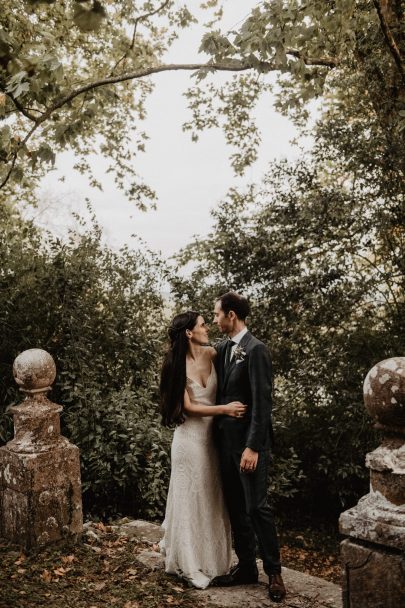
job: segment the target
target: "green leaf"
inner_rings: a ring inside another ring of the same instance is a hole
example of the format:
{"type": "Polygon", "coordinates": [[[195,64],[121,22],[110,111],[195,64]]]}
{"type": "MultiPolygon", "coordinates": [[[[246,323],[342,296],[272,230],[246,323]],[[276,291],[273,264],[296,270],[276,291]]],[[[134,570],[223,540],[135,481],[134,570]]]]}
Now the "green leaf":
{"type": "Polygon", "coordinates": [[[89,8],[83,4],[80,0],[75,0],[74,7],[74,14],[73,19],[76,26],[84,32],[91,32],[99,30],[106,15],[105,9],[99,0],[93,0],[91,8],[89,8]]]}

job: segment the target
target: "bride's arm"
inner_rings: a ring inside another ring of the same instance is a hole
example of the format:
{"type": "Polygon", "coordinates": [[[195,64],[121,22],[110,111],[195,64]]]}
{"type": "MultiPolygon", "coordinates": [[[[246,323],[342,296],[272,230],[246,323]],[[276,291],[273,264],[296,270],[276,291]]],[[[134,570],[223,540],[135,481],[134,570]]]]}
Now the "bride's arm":
{"type": "Polygon", "coordinates": [[[240,402],[236,401],[223,405],[211,405],[209,406],[200,404],[192,403],[188,394],[187,390],[184,391],[184,410],[187,415],[199,417],[221,415],[227,415],[233,417],[243,417],[247,407],[240,402]]]}

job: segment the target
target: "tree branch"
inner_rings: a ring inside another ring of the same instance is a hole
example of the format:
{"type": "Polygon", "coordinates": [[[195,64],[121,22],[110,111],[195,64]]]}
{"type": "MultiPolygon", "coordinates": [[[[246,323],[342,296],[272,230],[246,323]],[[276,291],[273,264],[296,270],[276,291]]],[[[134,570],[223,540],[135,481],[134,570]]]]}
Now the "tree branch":
{"type": "MultiPolygon", "coordinates": [[[[62,107],[84,93],[104,86],[141,78],[158,73],[170,71],[194,71],[205,70],[237,72],[260,68],[265,72],[272,71],[279,69],[278,65],[267,62],[260,62],[253,64],[245,64],[238,62],[231,62],[227,64],[206,63],[202,64],[169,64],[157,66],[109,77],[83,85],[72,91],[58,100],[50,107],[38,117],[36,117],[29,113],[23,108],[20,111],[34,122],[34,124],[20,144],[19,148],[25,145],[32,135],[41,124],[50,118],[54,111],[62,107]]],[[[317,65],[331,67],[335,67],[339,63],[331,58],[304,58],[298,50],[290,49],[287,53],[301,59],[308,65],[314,66],[317,65]]],[[[10,168],[0,185],[0,190],[4,187],[9,180],[17,158],[17,150],[13,155],[10,168]]]]}
{"type": "Polygon", "coordinates": [[[5,186],[9,179],[14,168],[17,157],[17,151],[15,151],[12,159],[11,164],[7,173],[5,177],[1,183],[0,184],[0,190],[5,186]]]}
{"type": "Polygon", "coordinates": [[[321,57],[317,58],[309,57],[305,56],[301,51],[294,49],[287,49],[285,54],[293,56],[304,61],[305,64],[309,66],[322,66],[326,67],[333,68],[337,67],[338,62],[335,58],[331,57],[321,57]]]}
{"type": "MultiPolygon", "coordinates": [[[[48,118],[53,112],[83,93],[106,85],[138,79],[153,74],[169,71],[193,71],[206,70],[238,72],[253,69],[260,67],[265,71],[274,71],[278,69],[277,65],[267,62],[261,62],[258,64],[245,64],[237,62],[231,62],[227,64],[217,64],[213,63],[199,64],[169,64],[157,66],[105,78],[82,86],[55,102],[38,120],[42,122],[48,118]]],[[[336,67],[337,61],[331,58],[304,58],[299,51],[293,50],[288,50],[287,53],[303,59],[307,65],[313,66],[318,65],[332,67],[336,67]]]]}
{"type": "Polygon", "coordinates": [[[404,82],[405,84],[405,75],[403,63],[400,51],[397,45],[384,14],[381,4],[379,0],[373,0],[380,22],[382,31],[387,44],[391,54],[398,68],[404,82]]]}
{"type": "Polygon", "coordinates": [[[43,115],[38,119],[36,119],[35,123],[32,127],[28,132],[25,137],[20,143],[16,150],[14,151],[10,167],[4,179],[0,184],[0,190],[5,186],[10,178],[16,162],[19,149],[21,149],[27,142],[35,131],[43,121],[43,115]]]}
{"type": "Polygon", "coordinates": [[[134,29],[130,49],[132,49],[133,48],[135,43],[136,33],[138,23],[148,18],[153,16],[158,13],[162,10],[169,4],[170,0],[164,0],[160,6],[158,6],[158,8],[151,12],[143,14],[136,18],[134,25],[134,29]]]}
{"type": "Polygon", "coordinates": [[[111,76],[113,74],[120,63],[125,60],[128,55],[129,51],[133,50],[135,43],[136,35],[137,31],[137,27],[140,22],[148,18],[153,16],[158,13],[162,10],[169,4],[170,0],[164,0],[160,6],[156,9],[148,13],[141,15],[135,19],[133,32],[132,39],[131,43],[129,47],[122,57],[118,60],[111,71],[111,76]]]}
{"type": "Polygon", "coordinates": [[[33,122],[37,122],[37,118],[28,110],[9,92],[3,87],[5,86],[0,85],[0,88],[6,96],[10,98],[13,103],[18,110],[20,112],[29,119],[33,122]]]}
{"type": "Polygon", "coordinates": [[[24,108],[20,102],[10,93],[6,93],[8,96],[12,101],[17,109],[26,117],[33,122],[37,122],[37,117],[34,116],[28,109],[24,108]]]}

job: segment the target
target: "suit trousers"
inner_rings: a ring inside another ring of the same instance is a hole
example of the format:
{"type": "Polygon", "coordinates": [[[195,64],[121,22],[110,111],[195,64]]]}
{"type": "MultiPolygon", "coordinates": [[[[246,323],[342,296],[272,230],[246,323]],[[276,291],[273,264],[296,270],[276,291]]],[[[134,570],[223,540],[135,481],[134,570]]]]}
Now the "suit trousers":
{"type": "Polygon", "coordinates": [[[240,471],[240,465],[241,453],[219,448],[219,456],[224,494],[230,518],[234,541],[235,551],[238,557],[240,565],[249,569],[256,566],[256,538],[258,543],[260,556],[263,561],[263,568],[267,575],[281,573],[280,555],[276,528],[273,515],[267,500],[267,484],[269,461],[270,457],[268,452],[259,452],[257,467],[254,473],[245,473],[240,471]]]}

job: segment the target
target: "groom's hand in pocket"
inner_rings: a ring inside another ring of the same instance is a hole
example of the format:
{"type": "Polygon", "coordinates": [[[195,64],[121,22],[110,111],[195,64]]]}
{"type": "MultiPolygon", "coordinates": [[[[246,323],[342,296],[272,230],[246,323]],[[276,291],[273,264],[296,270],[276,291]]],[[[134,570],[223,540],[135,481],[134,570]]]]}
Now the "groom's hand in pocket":
{"type": "Polygon", "coordinates": [[[249,448],[245,448],[244,452],[242,454],[240,464],[240,472],[250,473],[255,471],[257,466],[258,458],[258,452],[255,451],[249,448]]]}

